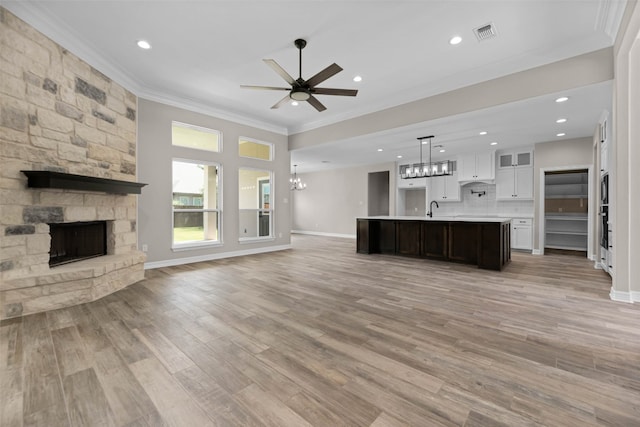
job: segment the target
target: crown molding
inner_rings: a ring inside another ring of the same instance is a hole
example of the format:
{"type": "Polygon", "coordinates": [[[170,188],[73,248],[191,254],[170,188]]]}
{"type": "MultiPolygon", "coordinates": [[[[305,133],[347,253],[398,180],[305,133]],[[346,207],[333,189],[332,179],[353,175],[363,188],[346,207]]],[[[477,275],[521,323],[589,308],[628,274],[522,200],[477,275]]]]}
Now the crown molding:
{"type": "Polygon", "coordinates": [[[627,1],[615,0],[600,0],[596,17],[595,28],[601,31],[609,37],[611,44],[615,42],[626,7],[627,1]]]}
{"type": "Polygon", "coordinates": [[[288,136],[290,131],[285,127],[276,125],[251,118],[246,116],[230,113],[191,99],[177,97],[145,89],[141,89],[136,95],[143,99],[153,101],[194,112],[203,114],[225,120],[283,135],[288,136]]]}

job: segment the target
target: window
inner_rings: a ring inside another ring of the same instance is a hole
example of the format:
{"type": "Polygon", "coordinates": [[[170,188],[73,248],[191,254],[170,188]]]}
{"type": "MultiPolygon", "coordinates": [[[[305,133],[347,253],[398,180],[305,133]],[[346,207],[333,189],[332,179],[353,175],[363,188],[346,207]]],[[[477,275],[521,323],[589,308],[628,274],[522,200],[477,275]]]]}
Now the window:
{"type": "Polygon", "coordinates": [[[219,131],[205,128],[193,125],[190,125],[177,122],[172,122],[172,143],[174,146],[178,146],[216,152],[220,152],[221,134],[219,131]]]}
{"type": "Polygon", "coordinates": [[[245,138],[240,138],[239,143],[239,156],[244,157],[252,158],[271,161],[273,157],[273,144],[265,142],[262,142],[245,138]]]}
{"type": "Polygon", "coordinates": [[[273,190],[272,184],[273,180],[271,171],[242,168],[239,171],[239,232],[240,240],[250,240],[268,238],[273,238],[273,233],[272,226],[274,205],[273,190]]]}
{"type": "Polygon", "coordinates": [[[221,242],[220,236],[221,210],[220,203],[221,197],[220,168],[218,164],[184,160],[173,160],[172,168],[173,214],[173,248],[178,248],[194,246],[199,246],[221,242]]]}

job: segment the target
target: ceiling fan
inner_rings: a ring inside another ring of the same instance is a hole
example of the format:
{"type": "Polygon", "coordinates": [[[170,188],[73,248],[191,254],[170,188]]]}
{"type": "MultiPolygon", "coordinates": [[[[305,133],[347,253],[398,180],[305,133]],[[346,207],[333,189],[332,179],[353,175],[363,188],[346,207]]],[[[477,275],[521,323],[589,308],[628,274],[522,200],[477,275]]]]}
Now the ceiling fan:
{"type": "Polygon", "coordinates": [[[263,86],[241,85],[242,88],[265,90],[281,90],[290,91],[287,95],[270,108],[276,109],[288,102],[289,100],[298,101],[306,101],[320,112],[327,109],[314,95],[325,95],[356,96],[358,91],[353,89],[318,88],[317,85],[343,70],[340,66],[334,63],[307,80],[302,78],[302,50],[306,45],[306,41],[302,39],[298,39],[293,42],[299,51],[299,78],[295,79],[289,74],[273,59],[262,59],[269,66],[287,82],[292,88],[263,86]]]}

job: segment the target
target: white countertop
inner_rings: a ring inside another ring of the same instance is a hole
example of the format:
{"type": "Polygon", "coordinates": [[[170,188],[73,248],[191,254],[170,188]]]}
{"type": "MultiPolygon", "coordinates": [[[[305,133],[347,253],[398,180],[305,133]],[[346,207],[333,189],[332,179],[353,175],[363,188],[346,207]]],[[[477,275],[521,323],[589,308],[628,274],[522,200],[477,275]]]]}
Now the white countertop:
{"type": "Polygon", "coordinates": [[[469,222],[494,222],[501,223],[510,221],[512,217],[507,217],[503,218],[495,216],[438,216],[432,216],[434,217],[422,216],[379,216],[359,217],[356,219],[379,220],[400,220],[423,221],[446,221],[469,222]]]}

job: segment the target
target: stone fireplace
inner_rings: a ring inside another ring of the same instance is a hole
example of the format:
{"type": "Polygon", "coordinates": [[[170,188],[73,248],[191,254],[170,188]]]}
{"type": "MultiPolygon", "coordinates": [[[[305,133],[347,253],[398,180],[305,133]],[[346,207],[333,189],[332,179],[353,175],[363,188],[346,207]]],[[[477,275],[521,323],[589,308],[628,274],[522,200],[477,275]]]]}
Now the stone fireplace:
{"type": "Polygon", "coordinates": [[[2,271],[3,279],[0,295],[3,310],[2,318],[44,311],[92,301],[123,288],[144,278],[143,264],[145,256],[135,248],[136,243],[135,196],[85,193],[65,190],[35,190],[26,188],[45,199],[56,200],[61,206],[24,206],[22,214],[23,224],[5,227],[3,242],[3,257],[12,253],[16,255],[9,268],[2,271]],[[82,259],[67,263],[71,255],[82,259]],[[57,265],[50,265],[52,259],[57,259],[57,265]],[[94,236],[101,233],[101,238],[94,236]]]}
{"type": "Polygon", "coordinates": [[[2,77],[3,83],[0,87],[0,239],[0,319],[60,308],[91,301],[123,288],[144,278],[144,254],[137,250],[137,197],[133,194],[116,194],[91,187],[84,190],[76,188],[33,188],[22,171],[42,171],[86,176],[88,181],[99,179],[136,183],[137,126],[136,121],[137,99],[135,95],[79,58],[0,7],[0,25],[3,36],[16,42],[3,46],[2,77]],[[50,253],[69,251],[61,248],[55,229],[68,227],[72,223],[95,223],[104,223],[104,255],[52,267],[50,263],[50,253]],[[51,234],[52,228],[54,232],[53,247],[51,234]]]}

